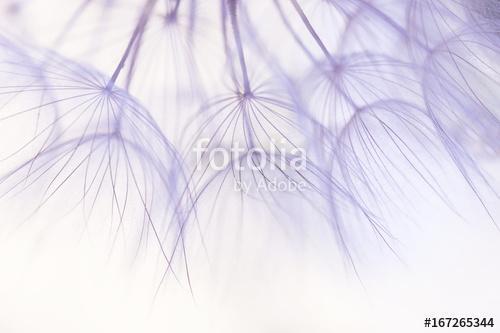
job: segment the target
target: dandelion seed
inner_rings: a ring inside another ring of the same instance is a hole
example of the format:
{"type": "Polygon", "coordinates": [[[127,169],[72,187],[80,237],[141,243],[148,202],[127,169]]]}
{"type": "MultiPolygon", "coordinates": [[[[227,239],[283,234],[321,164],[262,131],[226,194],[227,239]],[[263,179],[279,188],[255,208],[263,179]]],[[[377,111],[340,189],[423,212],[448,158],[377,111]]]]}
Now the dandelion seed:
{"type": "Polygon", "coordinates": [[[117,239],[121,235],[133,240],[136,250],[151,239],[158,245],[171,273],[175,253],[177,259],[182,252],[176,252],[176,248],[183,245],[182,227],[179,223],[184,212],[179,193],[184,189],[181,162],[177,153],[148,112],[126,92],[113,85],[113,80],[119,73],[120,65],[111,79],[107,79],[99,73],[53,54],[32,49],[28,52],[33,63],[42,63],[43,81],[36,81],[38,77],[24,64],[15,63],[13,70],[10,62],[2,62],[2,67],[7,66],[7,74],[24,78],[24,86],[0,87],[6,101],[3,105],[1,123],[11,120],[25,122],[27,118],[43,118],[29,141],[16,151],[29,150],[31,157],[26,157],[1,178],[2,198],[28,195],[36,198],[35,208],[27,213],[34,213],[50,202],[64,200],[65,214],[80,206],[87,221],[93,216],[109,221],[110,238],[117,239]],[[50,92],[50,99],[43,96],[50,92]]]}

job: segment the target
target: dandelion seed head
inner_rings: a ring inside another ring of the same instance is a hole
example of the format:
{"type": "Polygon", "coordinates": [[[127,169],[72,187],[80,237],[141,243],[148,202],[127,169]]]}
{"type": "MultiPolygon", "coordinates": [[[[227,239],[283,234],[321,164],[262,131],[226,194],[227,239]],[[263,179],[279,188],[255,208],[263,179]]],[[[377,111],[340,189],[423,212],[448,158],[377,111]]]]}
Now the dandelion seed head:
{"type": "MultiPolygon", "coordinates": [[[[24,84],[13,91],[5,90],[9,87],[0,87],[9,102],[9,118],[22,123],[31,118],[35,121],[42,115],[48,115],[46,121],[37,123],[36,131],[31,134],[29,143],[30,153],[15,159],[14,167],[0,178],[1,197],[17,200],[20,195],[26,204],[26,214],[33,214],[53,203],[64,202],[64,210],[57,213],[64,215],[81,209],[85,220],[108,222],[111,239],[116,238],[122,228],[127,230],[125,238],[132,239],[134,251],[146,243],[146,238],[155,239],[154,243],[165,252],[174,251],[177,245],[164,243],[164,236],[180,232],[178,224],[182,210],[181,193],[184,188],[181,162],[175,149],[167,139],[147,110],[126,92],[115,85],[110,87],[108,78],[93,69],[75,63],[52,52],[43,52],[35,48],[25,49],[41,74],[32,74],[24,84]],[[12,103],[18,99],[23,103],[12,103]]],[[[28,62],[17,63],[9,73],[23,77],[33,69],[28,62]]]]}
{"type": "Polygon", "coordinates": [[[64,2],[71,14],[63,16],[50,8],[60,8],[58,2],[32,0],[21,4],[30,13],[42,8],[48,13],[37,18],[31,27],[47,26],[51,37],[32,29],[33,40],[46,48],[29,47],[25,42],[0,37],[0,136],[17,138],[0,154],[0,160],[8,171],[0,179],[1,197],[29,195],[37,212],[41,206],[66,199],[69,210],[82,206],[85,217],[102,216],[110,223],[114,236],[124,229],[136,236],[136,245],[147,243],[148,237],[156,242],[167,267],[161,280],[180,271],[189,278],[188,258],[193,240],[204,235],[218,203],[239,202],[240,213],[247,204],[268,208],[270,222],[306,232],[318,225],[327,225],[337,247],[351,265],[364,256],[373,241],[381,241],[394,253],[393,225],[385,217],[407,211],[419,195],[437,197],[459,216],[445,179],[448,170],[453,167],[491,217],[477,180],[496,191],[481,169],[483,157],[499,158],[499,101],[497,92],[500,82],[498,31],[498,1],[411,0],[391,2],[372,0],[275,0],[264,3],[243,1],[149,0],[64,2]],[[306,185],[301,191],[273,191],[280,183],[306,185]],[[293,151],[306,153],[304,168],[293,168],[293,151]],[[222,168],[213,167],[212,163],[227,160],[222,168]],[[199,147],[202,154],[195,159],[192,152],[199,147]],[[215,153],[231,151],[228,156],[216,157],[215,153]],[[171,263],[185,261],[182,268],[171,263]],[[231,150],[238,144],[238,155],[231,150]]]}

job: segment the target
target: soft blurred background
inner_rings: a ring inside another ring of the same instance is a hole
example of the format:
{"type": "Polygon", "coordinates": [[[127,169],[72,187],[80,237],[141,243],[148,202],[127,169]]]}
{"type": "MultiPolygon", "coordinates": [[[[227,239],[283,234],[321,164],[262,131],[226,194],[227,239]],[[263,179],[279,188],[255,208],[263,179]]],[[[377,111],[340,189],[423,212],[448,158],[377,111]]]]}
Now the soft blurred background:
{"type": "MultiPolygon", "coordinates": [[[[9,221],[9,208],[1,207],[2,229],[0,244],[0,326],[2,332],[206,332],[298,332],[425,332],[423,322],[425,317],[494,317],[497,321],[500,307],[500,264],[497,257],[500,252],[499,232],[473,202],[473,196],[463,196],[461,203],[471,209],[468,222],[458,218],[438,203],[430,210],[428,204],[414,215],[416,225],[408,225],[399,234],[399,261],[390,255],[378,255],[375,259],[360,265],[358,277],[333,255],[335,250],[324,238],[310,235],[299,242],[294,242],[277,228],[265,225],[269,220],[246,218],[243,236],[236,242],[225,237],[235,237],[226,227],[216,250],[212,250],[212,264],[205,258],[191,261],[193,293],[170,277],[157,292],[159,276],[165,265],[161,260],[141,260],[133,262],[129,253],[116,247],[111,251],[109,243],[96,236],[85,235],[78,227],[80,220],[67,218],[56,222],[43,218],[15,228],[4,228],[9,221]]],[[[227,217],[226,222],[237,224],[243,221],[227,217]]]]}
{"type": "MultiPolygon", "coordinates": [[[[194,246],[189,257],[189,284],[184,276],[178,280],[170,274],[162,279],[166,266],[153,242],[137,256],[125,237],[115,242],[106,221],[97,214],[89,221],[83,220],[80,210],[70,211],[62,197],[26,221],[24,214],[30,206],[21,199],[0,202],[0,333],[112,332],[239,333],[424,332],[434,328],[423,328],[426,317],[492,317],[500,322],[500,232],[459,173],[450,166],[450,170],[436,170],[436,175],[446,174],[442,186],[457,214],[419,179],[414,180],[412,188],[403,188],[410,194],[411,204],[395,195],[390,203],[401,208],[392,214],[389,221],[393,235],[394,254],[382,244],[359,238],[355,247],[362,248],[354,267],[345,260],[326,225],[313,212],[305,211],[299,216],[303,224],[292,223],[287,214],[270,212],[264,203],[249,198],[241,208],[239,198],[226,197],[210,219],[210,227],[205,230],[205,244],[194,246]]],[[[110,76],[136,20],[138,1],[122,2],[107,1],[86,11],[72,26],[71,21],[79,7],[71,1],[21,1],[1,0],[2,32],[37,45],[56,49],[65,56],[87,63],[110,76]],[[58,31],[70,31],[61,40],[58,31]]],[[[213,5],[206,1],[197,10],[202,18],[194,36],[197,40],[196,61],[201,70],[197,73],[202,92],[192,88],[191,74],[180,71],[162,84],[175,86],[174,92],[131,84],[131,89],[148,108],[190,109],[193,96],[202,98],[227,85],[219,73],[224,65],[217,19],[210,15],[213,5]]],[[[158,82],[163,78],[154,76],[169,68],[182,67],[190,58],[174,38],[166,40],[180,53],[171,57],[168,49],[157,50],[153,47],[162,41],[152,34],[152,49],[144,48],[149,60],[139,72],[140,80],[158,82]],[[154,62],[165,58],[164,68],[154,62]],[[150,62],[157,71],[147,69],[150,62]]],[[[273,25],[280,19],[266,10],[270,4],[249,8],[249,20],[265,17],[260,27],[267,43],[280,43],[275,53],[286,70],[292,70],[305,59],[301,56],[290,56],[286,41],[277,41],[273,25]]],[[[156,119],[173,141],[182,143],[179,122],[186,121],[186,113],[156,119]]],[[[329,14],[303,1],[324,34],[335,24],[328,20],[329,14]]],[[[480,163],[493,179],[500,177],[497,152],[488,151],[489,157],[480,163]]],[[[498,214],[498,197],[486,190],[484,200],[496,218],[498,214]]],[[[380,34],[380,40],[370,40],[379,48],[393,53],[393,45],[386,43],[393,37],[380,34]]],[[[209,215],[212,203],[209,199],[201,214],[209,215]]],[[[288,208],[293,215],[298,208],[291,199],[288,208]]],[[[496,327],[466,331],[496,331],[496,327]]],[[[252,52],[257,55],[259,46],[252,45],[252,52]]],[[[7,149],[10,143],[7,139],[0,147],[7,149]]],[[[457,329],[438,328],[441,333],[457,329]]],[[[265,67],[259,60],[253,60],[258,66],[265,67]]],[[[352,218],[347,224],[359,223],[352,218]]]]}

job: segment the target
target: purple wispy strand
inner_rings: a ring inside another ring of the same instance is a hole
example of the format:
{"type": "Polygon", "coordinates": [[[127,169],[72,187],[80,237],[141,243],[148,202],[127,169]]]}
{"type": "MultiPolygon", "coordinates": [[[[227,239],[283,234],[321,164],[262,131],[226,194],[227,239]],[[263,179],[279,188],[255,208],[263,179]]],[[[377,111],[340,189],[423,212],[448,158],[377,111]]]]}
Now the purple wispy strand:
{"type": "MultiPolygon", "coordinates": [[[[347,0],[329,1],[273,0],[265,4],[239,0],[220,0],[207,5],[195,0],[131,1],[136,20],[119,34],[111,28],[102,32],[122,41],[107,78],[86,67],[50,52],[18,51],[11,42],[2,41],[6,56],[0,90],[3,109],[2,124],[31,117],[33,135],[20,138],[19,145],[3,156],[5,160],[26,159],[3,179],[9,193],[43,180],[42,203],[56,193],[80,171],[84,180],[82,202],[98,202],[104,185],[111,194],[113,211],[123,220],[133,196],[142,209],[141,225],[153,230],[162,245],[167,238],[171,245],[168,263],[176,256],[184,257],[184,234],[208,224],[196,209],[207,201],[213,211],[223,195],[234,196],[234,191],[223,191],[224,185],[233,184],[285,181],[295,184],[303,182],[308,189],[298,193],[273,193],[258,190],[245,194],[245,201],[263,201],[272,213],[286,211],[292,201],[319,214],[321,222],[329,225],[342,252],[352,265],[362,237],[370,232],[392,250],[393,235],[385,218],[395,209],[404,211],[422,184],[459,216],[460,212],[440,176],[452,166],[494,222],[494,213],[484,196],[498,197],[494,181],[482,169],[482,158],[497,159],[500,149],[499,48],[500,6],[496,0],[406,0],[391,4],[375,0],[347,0]],[[231,157],[225,169],[212,170],[209,151],[230,148],[240,143],[242,154],[231,157]],[[273,164],[277,160],[290,167],[291,159],[283,149],[305,149],[307,166],[300,171],[273,164]],[[193,161],[192,151],[202,139],[206,139],[206,151],[201,160],[193,161]],[[242,172],[236,166],[247,160],[254,168],[242,172]],[[164,237],[151,217],[155,215],[163,222],[164,237]],[[182,159],[175,153],[185,143],[182,159]],[[162,199],[172,203],[162,212],[162,199]],[[176,138],[174,148],[166,138],[176,138]],[[261,153],[252,155],[257,147],[261,153]]],[[[81,1],[75,15],[58,35],[56,46],[67,42],[82,16],[97,1],[81,1]]],[[[103,6],[110,17],[118,18],[114,1],[103,6]]],[[[291,224],[304,223],[290,214],[286,220],[291,224]]],[[[110,41],[97,50],[113,49],[110,41]]]]}

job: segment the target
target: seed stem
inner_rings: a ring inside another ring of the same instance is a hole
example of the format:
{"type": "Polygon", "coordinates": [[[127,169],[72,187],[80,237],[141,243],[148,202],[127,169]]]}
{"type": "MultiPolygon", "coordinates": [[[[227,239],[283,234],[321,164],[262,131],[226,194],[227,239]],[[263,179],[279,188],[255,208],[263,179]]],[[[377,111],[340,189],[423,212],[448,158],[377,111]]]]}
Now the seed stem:
{"type": "Polygon", "coordinates": [[[120,73],[123,68],[125,63],[129,56],[130,52],[137,40],[141,37],[144,32],[144,29],[148,22],[157,0],[148,0],[145,5],[142,11],[141,15],[135,28],[129,41],[126,49],[112,76],[107,85],[106,89],[111,89],[114,85],[120,73]]]}
{"type": "Polygon", "coordinates": [[[298,0],[290,0],[294,8],[302,20],[307,29],[317,44],[319,46],[326,57],[328,59],[333,63],[333,58],[332,56],[312,25],[301,7],[297,1],[298,0]]]}
{"type": "Polygon", "coordinates": [[[243,77],[244,93],[246,94],[250,94],[251,90],[245,58],[241,37],[238,21],[237,10],[237,0],[227,0],[228,4],[229,12],[231,20],[232,29],[236,45],[239,61],[243,77]]]}

